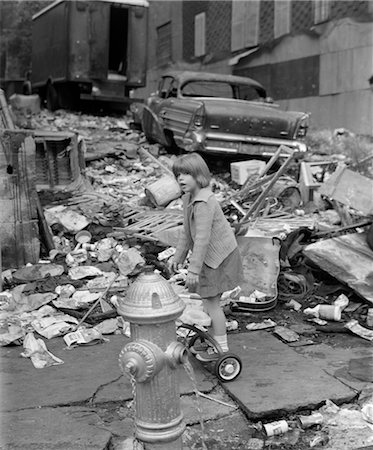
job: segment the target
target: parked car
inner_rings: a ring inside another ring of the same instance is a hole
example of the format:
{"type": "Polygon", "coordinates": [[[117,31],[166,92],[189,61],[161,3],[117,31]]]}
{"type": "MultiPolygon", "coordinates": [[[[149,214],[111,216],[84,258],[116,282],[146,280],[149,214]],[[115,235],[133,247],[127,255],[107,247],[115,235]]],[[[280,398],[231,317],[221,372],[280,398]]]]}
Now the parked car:
{"type": "Polygon", "coordinates": [[[163,75],[159,83],[158,90],[149,97],[145,105],[134,104],[131,110],[138,116],[145,135],[151,141],[160,143],[167,146],[176,145],[186,151],[197,151],[213,153],[225,153],[270,156],[283,144],[297,152],[306,152],[306,146],[303,140],[308,128],[309,114],[282,110],[268,98],[264,86],[250,78],[201,72],[173,71],[163,75]]]}

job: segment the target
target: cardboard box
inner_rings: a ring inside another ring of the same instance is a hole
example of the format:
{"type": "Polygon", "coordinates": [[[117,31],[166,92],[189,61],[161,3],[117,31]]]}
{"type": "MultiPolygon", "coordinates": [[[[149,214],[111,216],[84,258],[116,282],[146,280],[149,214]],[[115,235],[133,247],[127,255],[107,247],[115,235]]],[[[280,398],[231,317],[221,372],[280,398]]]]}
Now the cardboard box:
{"type": "Polygon", "coordinates": [[[240,185],[243,185],[249,176],[254,175],[264,168],[266,164],[265,161],[257,160],[250,160],[248,161],[244,161],[231,163],[231,177],[233,181],[240,185]]]}

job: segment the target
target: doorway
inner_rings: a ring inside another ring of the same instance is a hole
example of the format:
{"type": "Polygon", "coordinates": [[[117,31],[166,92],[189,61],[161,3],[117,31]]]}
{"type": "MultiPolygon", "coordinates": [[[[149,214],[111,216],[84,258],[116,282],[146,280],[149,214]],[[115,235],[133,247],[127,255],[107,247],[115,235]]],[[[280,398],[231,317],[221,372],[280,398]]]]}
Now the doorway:
{"type": "Polygon", "coordinates": [[[125,75],[127,70],[127,55],[128,33],[128,8],[124,8],[117,5],[112,5],[110,12],[110,20],[109,43],[109,72],[125,75]]]}

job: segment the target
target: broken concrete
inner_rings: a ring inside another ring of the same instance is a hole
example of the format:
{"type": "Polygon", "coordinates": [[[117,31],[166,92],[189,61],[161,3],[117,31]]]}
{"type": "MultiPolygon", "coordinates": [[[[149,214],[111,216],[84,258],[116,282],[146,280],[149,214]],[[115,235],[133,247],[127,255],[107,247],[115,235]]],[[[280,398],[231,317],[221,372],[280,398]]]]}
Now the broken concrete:
{"type": "Polygon", "coordinates": [[[241,334],[236,334],[229,336],[230,350],[241,356],[243,367],[240,377],[234,381],[223,385],[225,389],[239,404],[250,418],[256,419],[266,417],[280,415],[314,407],[329,399],[337,403],[350,401],[356,396],[355,392],[328,374],[310,360],[303,357],[268,333],[263,331],[241,334]]]}
{"type": "MultiPolygon", "coordinates": [[[[1,411],[14,411],[27,408],[50,406],[79,404],[90,400],[95,403],[121,401],[132,399],[132,391],[130,381],[119,372],[118,357],[121,350],[128,340],[124,335],[117,336],[110,336],[110,342],[93,346],[82,346],[67,350],[62,338],[57,338],[47,341],[48,349],[55,355],[64,361],[63,365],[49,367],[42,370],[36,370],[28,359],[20,357],[21,347],[4,347],[0,349],[0,353],[2,361],[0,374],[4,391],[2,394],[1,411]]],[[[196,362],[195,367],[198,386],[201,391],[208,392],[218,383],[210,374],[196,362]]],[[[189,394],[193,392],[193,387],[184,370],[180,367],[180,388],[182,394],[189,394]]]]}
{"type": "Polygon", "coordinates": [[[111,438],[111,433],[107,431],[87,423],[85,415],[83,411],[79,414],[72,412],[67,408],[44,408],[40,409],[32,409],[14,412],[1,413],[2,434],[1,439],[1,448],[5,449],[20,450],[102,450],[108,448],[111,438]]]}
{"type": "Polygon", "coordinates": [[[349,338],[350,347],[346,348],[342,348],[339,346],[334,346],[332,347],[323,343],[306,347],[300,347],[296,348],[296,352],[310,359],[319,367],[323,369],[332,376],[336,378],[346,385],[355,390],[362,390],[367,386],[368,382],[360,380],[352,376],[349,372],[349,365],[352,357],[357,358],[372,357],[371,344],[353,336],[349,338]]]}

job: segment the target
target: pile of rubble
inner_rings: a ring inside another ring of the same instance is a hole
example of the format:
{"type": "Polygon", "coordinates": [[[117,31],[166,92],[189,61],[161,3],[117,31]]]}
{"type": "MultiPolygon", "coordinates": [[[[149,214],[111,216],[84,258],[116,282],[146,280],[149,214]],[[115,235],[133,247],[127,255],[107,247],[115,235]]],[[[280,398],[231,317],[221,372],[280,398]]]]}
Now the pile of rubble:
{"type": "MultiPolygon", "coordinates": [[[[60,112],[53,115],[43,111],[31,120],[33,128],[49,130],[48,139],[54,139],[54,133],[77,133],[77,162],[84,183],[71,180],[57,190],[49,186],[37,189],[41,205],[38,210],[41,247],[41,255],[22,268],[9,267],[2,272],[3,291],[0,295],[1,345],[24,344],[23,356],[30,356],[37,368],[63,363],[48,352],[43,340],[35,338],[34,333],[48,339],[63,335],[67,347],[106,341],[105,335],[115,333],[129,334],[129,326],[117,313],[118,302],[144,265],[151,264],[173,283],[175,289],[188,304],[181,321],[207,326],[208,318],[203,312],[201,299],[188,294],[184,287],[186,269],[171,275],[169,268],[182,225],[181,193],[171,171],[175,156],[159,146],[147,143],[142,133],[131,129],[129,118],[99,117],[60,112]]],[[[373,181],[347,165],[344,158],[310,155],[300,162],[282,146],[267,164],[263,161],[233,162],[230,173],[221,173],[212,166],[213,176],[212,187],[236,233],[244,264],[246,284],[223,296],[227,314],[235,319],[229,325],[231,330],[241,329],[254,330],[268,328],[289,345],[309,345],[295,331],[266,317],[265,313],[279,305],[303,313],[304,320],[316,324],[320,331],[335,331],[335,323],[346,332],[352,332],[368,340],[373,340],[372,304],[373,298],[372,259],[373,181]]],[[[57,156],[57,162],[73,152],[65,146],[57,156]]]]}

